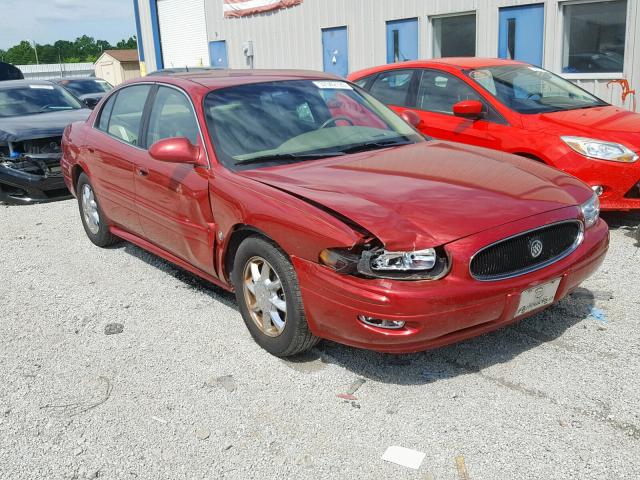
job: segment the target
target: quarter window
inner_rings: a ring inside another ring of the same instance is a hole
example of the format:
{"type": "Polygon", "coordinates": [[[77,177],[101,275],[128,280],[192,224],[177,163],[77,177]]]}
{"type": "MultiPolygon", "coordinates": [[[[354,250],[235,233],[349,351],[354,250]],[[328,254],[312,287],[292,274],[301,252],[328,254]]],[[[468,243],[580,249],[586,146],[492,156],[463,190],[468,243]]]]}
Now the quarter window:
{"type": "Polygon", "coordinates": [[[476,14],[467,14],[445,17],[437,17],[432,20],[433,30],[433,55],[435,58],[446,57],[466,57],[475,56],[476,52],[476,14]]]}
{"type": "Polygon", "coordinates": [[[453,114],[453,105],[464,100],[475,100],[482,101],[481,96],[472,88],[460,79],[442,72],[430,70],[423,70],[418,92],[417,103],[417,108],[423,110],[440,113],[453,114]]]}
{"type": "Polygon", "coordinates": [[[106,132],[108,131],[108,126],[110,117],[115,101],[117,94],[113,94],[107,101],[101,111],[98,126],[99,129],[106,132]]]}
{"type": "Polygon", "coordinates": [[[383,103],[388,105],[403,106],[409,106],[409,93],[414,70],[394,70],[381,73],[374,82],[369,92],[383,103]]]}
{"type": "Polygon", "coordinates": [[[107,131],[109,134],[123,141],[132,145],[138,145],[140,126],[146,100],[150,89],[150,85],[134,85],[136,86],[126,87],[118,92],[112,109],[108,124],[107,131]]]}
{"type": "Polygon", "coordinates": [[[562,71],[566,73],[600,73],[615,72],[619,73],[623,71],[624,61],[627,4],[626,0],[616,0],[565,5],[563,9],[564,25],[564,39],[562,71]]]}
{"type": "Polygon", "coordinates": [[[149,119],[149,124],[146,142],[148,147],[160,140],[168,138],[183,137],[187,138],[195,146],[198,142],[199,131],[197,121],[190,102],[184,94],[172,88],[160,86],[156,95],[149,119]]]}

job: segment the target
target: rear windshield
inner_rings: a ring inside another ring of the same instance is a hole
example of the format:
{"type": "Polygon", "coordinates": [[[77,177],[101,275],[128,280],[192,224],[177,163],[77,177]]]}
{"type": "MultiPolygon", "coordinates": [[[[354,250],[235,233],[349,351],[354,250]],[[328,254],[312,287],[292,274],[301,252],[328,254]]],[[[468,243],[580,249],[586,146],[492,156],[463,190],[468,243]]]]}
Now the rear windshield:
{"type": "Polygon", "coordinates": [[[82,106],[71,94],[60,87],[52,84],[34,84],[30,85],[12,88],[0,88],[0,117],[10,117],[42,113],[55,111],[80,109],[82,106]]]}
{"type": "Polygon", "coordinates": [[[508,65],[510,66],[487,67],[466,72],[470,78],[490,93],[506,106],[520,113],[527,114],[545,113],[595,107],[608,104],[568,81],[554,74],[543,69],[527,65],[508,65]]]}
{"type": "Polygon", "coordinates": [[[59,85],[62,85],[73,93],[78,96],[89,94],[109,92],[113,87],[109,83],[103,80],[69,80],[67,81],[61,81],[59,85]]]}
{"type": "Polygon", "coordinates": [[[292,80],[235,86],[212,91],[207,96],[204,103],[208,127],[218,157],[223,164],[234,170],[298,162],[402,144],[424,141],[423,137],[388,108],[364,91],[346,82],[335,80],[292,80]]]}

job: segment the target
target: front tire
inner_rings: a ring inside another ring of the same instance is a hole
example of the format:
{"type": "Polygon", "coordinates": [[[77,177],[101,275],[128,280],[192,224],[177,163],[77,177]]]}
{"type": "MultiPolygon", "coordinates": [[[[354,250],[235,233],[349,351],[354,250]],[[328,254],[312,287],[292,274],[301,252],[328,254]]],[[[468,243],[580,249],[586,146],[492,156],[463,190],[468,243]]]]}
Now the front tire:
{"type": "Polygon", "coordinates": [[[281,357],[293,356],[310,349],[317,344],[320,339],[312,334],[309,330],[304,311],[299,287],[295,271],[287,256],[272,243],[255,235],[244,240],[239,247],[235,257],[232,277],[238,304],[245,323],[255,341],[271,354],[281,357]]]}
{"type": "Polygon", "coordinates": [[[100,247],[107,247],[117,242],[119,239],[110,233],[106,218],[98,202],[94,191],[89,179],[85,173],[80,173],[76,187],[76,192],[80,214],[84,229],[91,242],[100,247]]]}

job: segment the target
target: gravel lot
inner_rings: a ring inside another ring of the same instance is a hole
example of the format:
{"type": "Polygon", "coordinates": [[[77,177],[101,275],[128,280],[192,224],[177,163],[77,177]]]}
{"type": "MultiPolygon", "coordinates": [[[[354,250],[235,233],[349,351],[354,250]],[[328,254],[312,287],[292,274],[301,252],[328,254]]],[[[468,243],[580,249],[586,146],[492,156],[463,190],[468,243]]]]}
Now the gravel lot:
{"type": "Polygon", "coordinates": [[[456,457],[464,457],[468,479],[638,479],[640,475],[640,334],[637,326],[640,301],[640,215],[606,217],[613,224],[611,249],[603,268],[576,293],[548,311],[512,327],[447,348],[408,356],[382,355],[323,342],[302,360],[284,361],[268,355],[251,340],[232,297],[126,242],[106,251],[93,246],[83,232],[74,200],[28,207],[0,206],[0,280],[2,287],[0,315],[0,479],[60,478],[159,479],[337,478],[342,479],[466,479],[456,468],[456,457]],[[418,472],[379,459],[389,445],[400,445],[427,453],[418,472]],[[366,380],[350,402],[337,397],[359,379],[366,380]],[[105,335],[105,327],[114,321],[124,326],[122,333],[105,335]]]}

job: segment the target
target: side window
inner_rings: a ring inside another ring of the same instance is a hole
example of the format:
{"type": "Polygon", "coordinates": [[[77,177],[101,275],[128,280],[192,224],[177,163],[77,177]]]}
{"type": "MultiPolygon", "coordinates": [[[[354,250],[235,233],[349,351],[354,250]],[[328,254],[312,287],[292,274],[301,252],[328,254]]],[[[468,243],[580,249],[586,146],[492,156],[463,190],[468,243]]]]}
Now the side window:
{"type": "Polygon", "coordinates": [[[196,118],[190,102],[186,96],[181,92],[173,88],[160,86],[157,91],[149,119],[146,142],[147,148],[160,140],[168,138],[183,137],[187,138],[192,144],[197,145],[198,143],[199,132],[196,118]]]}
{"type": "Polygon", "coordinates": [[[146,100],[150,89],[150,85],[136,85],[122,89],[118,92],[113,106],[108,124],[107,133],[132,145],[138,145],[140,125],[146,100]]]}
{"type": "Polygon", "coordinates": [[[372,79],[373,75],[369,75],[369,76],[361,78],[361,79],[354,81],[354,83],[362,88],[366,88],[366,87],[370,81],[372,79]]]}
{"type": "Polygon", "coordinates": [[[393,71],[384,72],[378,75],[371,88],[370,93],[383,103],[388,105],[403,106],[409,106],[409,102],[408,97],[414,70],[391,70],[393,71]]]}
{"type": "Polygon", "coordinates": [[[115,101],[117,93],[109,98],[103,107],[99,117],[98,128],[99,129],[105,132],[109,131],[108,130],[108,125],[111,114],[115,101]]]}
{"type": "Polygon", "coordinates": [[[423,70],[417,97],[417,108],[421,110],[449,114],[453,114],[453,105],[464,100],[477,100],[482,102],[481,96],[471,87],[461,80],[453,76],[439,71],[429,70],[423,70]]]}

